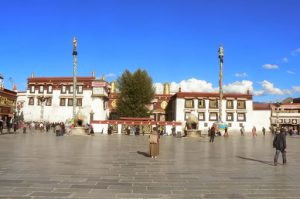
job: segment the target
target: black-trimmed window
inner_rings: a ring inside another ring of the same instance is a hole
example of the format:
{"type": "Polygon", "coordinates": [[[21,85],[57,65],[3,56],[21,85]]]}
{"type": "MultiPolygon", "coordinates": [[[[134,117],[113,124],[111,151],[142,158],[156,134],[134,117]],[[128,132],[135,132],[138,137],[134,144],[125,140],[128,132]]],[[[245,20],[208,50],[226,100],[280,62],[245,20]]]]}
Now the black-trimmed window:
{"type": "Polygon", "coordinates": [[[70,98],[68,100],[68,106],[73,106],[73,100],[74,99],[70,98]]]}
{"type": "Polygon", "coordinates": [[[35,93],[35,86],[34,85],[30,85],[30,93],[35,93]]]}
{"type": "Polygon", "coordinates": [[[71,94],[73,94],[74,90],[72,85],[68,87],[68,92],[71,94]]]}
{"type": "Polygon", "coordinates": [[[209,115],[209,120],[212,121],[217,121],[218,119],[218,113],[216,112],[210,112],[209,115]]]}
{"type": "Polygon", "coordinates": [[[226,108],[229,109],[233,109],[234,108],[233,104],[233,100],[227,100],[226,103],[226,108]]]}
{"type": "Polygon", "coordinates": [[[63,85],[61,87],[61,93],[64,94],[66,93],[66,87],[67,86],[63,85]]]}
{"type": "Polygon", "coordinates": [[[194,108],[194,100],[192,99],[185,99],[185,108],[194,108]]]}
{"type": "Polygon", "coordinates": [[[189,120],[187,119],[191,116],[191,112],[185,112],[185,120],[189,120]]]}
{"type": "Polygon", "coordinates": [[[199,112],[198,115],[198,120],[201,121],[205,121],[205,113],[203,112],[199,112]]]}
{"type": "Polygon", "coordinates": [[[28,105],[34,105],[34,97],[30,97],[28,103],[28,105]]]}
{"type": "Polygon", "coordinates": [[[210,99],[209,102],[209,108],[218,108],[218,100],[216,99],[210,99]]]}
{"type": "Polygon", "coordinates": [[[77,86],[77,92],[78,94],[82,94],[83,92],[83,87],[84,86],[81,85],[77,86]]]}
{"type": "Polygon", "coordinates": [[[43,93],[44,91],[44,87],[45,86],[41,85],[39,87],[39,93],[43,93]]]}
{"type": "Polygon", "coordinates": [[[47,98],[46,101],[46,106],[51,106],[52,104],[52,98],[47,98]]]}
{"type": "Polygon", "coordinates": [[[226,117],[226,121],[234,121],[234,113],[227,113],[226,117]]]}
{"type": "Polygon", "coordinates": [[[53,92],[53,86],[52,85],[48,85],[47,89],[47,93],[50,94],[54,93],[53,92]]]}
{"type": "Polygon", "coordinates": [[[198,102],[198,108],[205,108],[205,100],[203,99],[199,99],[198,102]]]}
{"type": "Polygon", "coordinates": [[[82,106],[82,98],[78,98],[76,101],[77,106],[82,106]]]}
{"type": "Polygon", "coordinates": [[[246,114],[244,113],[237,113],[237,121],[246,121],[246,114]]]}
{"type": "Polygon", "coordinates": [[[237,109],[246,109],[246,101],[244,100],[238,100],[237,103],[237,109]]]}
{"type": "Polygon", "coordinates": [[[66,98],[60,98],[60,106],[65,106],[66,104],[66,98]]]}

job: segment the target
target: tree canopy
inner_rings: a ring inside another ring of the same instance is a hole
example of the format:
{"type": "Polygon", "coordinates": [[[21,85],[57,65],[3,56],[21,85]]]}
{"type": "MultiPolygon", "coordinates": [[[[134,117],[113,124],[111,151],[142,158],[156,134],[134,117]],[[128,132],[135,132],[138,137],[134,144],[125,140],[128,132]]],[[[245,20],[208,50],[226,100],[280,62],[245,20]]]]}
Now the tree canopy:
{"type": "Polygon", "coordinates": [[[124,71],[121,77],[119,77],[117,81],[117,85],[119,92],[117,103],[117,112],[119,117],[145,117],[149,116],[149,111],[146,106],[150,104],[153,99],[154,99],[155,89],[153,85],[152,79],[145,70],[139,69],[133,73],[128,70],[124,71]]]}

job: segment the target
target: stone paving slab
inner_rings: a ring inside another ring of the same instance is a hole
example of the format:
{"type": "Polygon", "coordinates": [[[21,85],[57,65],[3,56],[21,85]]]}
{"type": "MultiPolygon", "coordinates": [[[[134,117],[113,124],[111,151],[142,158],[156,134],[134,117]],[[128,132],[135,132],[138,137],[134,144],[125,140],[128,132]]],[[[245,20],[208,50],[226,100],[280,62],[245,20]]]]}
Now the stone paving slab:
{"type": "Polygon", "coordinates": [[[246,136],[215,137],[215,143],[209,143],[207,138],[186,138],[162,137],[160,145],[160,156],[156,159],[152,159],[144,155],[148,153],[147,136],[104,135],[100,136],[73,136],[57,137],[51,133],[29,133],[27,134],[8,134],[0,136],[0,198],[28,198],[32,199],[45,198],[115,198],[163,198],[167,199],[200,198],[240,198],[244,199],[269,198],[300,198],[300,139],[287,137],[287,151],[288,165],[273,166],[274,149],[272,147],[272,135],[254,137],[246,136]]]}

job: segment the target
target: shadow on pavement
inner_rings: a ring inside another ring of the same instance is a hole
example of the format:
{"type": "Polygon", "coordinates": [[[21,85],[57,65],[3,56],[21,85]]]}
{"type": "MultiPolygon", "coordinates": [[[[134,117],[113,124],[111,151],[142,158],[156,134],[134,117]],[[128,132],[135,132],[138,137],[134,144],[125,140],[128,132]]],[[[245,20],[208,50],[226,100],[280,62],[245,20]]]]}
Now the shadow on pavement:
{"type": "Polygon", "coordinates": [[[237,156],[238,158],[246,160],[258,162],[269,165],[273,166],[274,165],[273,162],[260,160],[255,159],[251,158],[244,157],[240,156],[237,156]]]}
{"type": "Polygon", "coordinates": [[[137,151],[137,153],[146,157],[150,157],[148,153],[139,151],[137,151]]]}

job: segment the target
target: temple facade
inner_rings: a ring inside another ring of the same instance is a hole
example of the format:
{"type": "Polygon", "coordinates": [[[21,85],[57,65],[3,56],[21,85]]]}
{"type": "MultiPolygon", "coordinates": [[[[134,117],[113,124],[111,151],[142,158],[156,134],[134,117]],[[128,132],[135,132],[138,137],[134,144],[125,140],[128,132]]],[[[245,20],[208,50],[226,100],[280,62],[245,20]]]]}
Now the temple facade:
{"type": "MultiPolygon", "coordinates": [[[[110,125],[115,133],[122,133],[127,125],[138,126],[141,130],[143,125],[158,126],[169,134],[180,131],[183,132],[187,126],[188,120],[193,120],[194,124],[193,128],[207,134],[208,129],[219,119],[219,93],[195,92],[183,92],[179,91],[173,94],[170,93],[170,87],[167,82],[164,86],[164,92],[161,94],[156,94],[151,104],[147,105],[150,113],[150,118],[146,120],[142,118],[128,120],[128,118],[124,120],[118,119],[116,110],[118,93],[117,92],[115,82],[109,83],[103,79],[96,79],[94,75],[90,77],[77,77],[76,100],[76,113],[82,117],[83,123],[93,124],[95,128],[95,132],[107,133],[110,125]]],[[[72,77],[37,77],[31,76],[28,80],[26,92],[18,92],[17,104],[23,104],[17,110],[23,113],[25,121],[65,122],[72,118],[73,104],[73,94],[74,90],[72,82],[72,77]]],[[[300,103],[281,104],[281,105],[254,103],[250,93],[241,94],[233,93],[224,93],[222,101],[222,116],[221,120],[227,124],[229,131],[238,133],[242,125],[249,133],[254,125],[259,133],[263,127],[269,130],[271,126],[282,125],[296,127],[298,130],[300,122],[300,103]]],[[[13,111],[9,111],[11,115],[13,111]]]]}
{"type": "Polygon", "coordinates": [[[83,121],[85,123],[89,123],[93,120],[106,120],[109,115],[109,111],[107,107],[108,99],[108,92],[109,86],[105,80],[97,79],[93,76],[89,77],[77,77],[77,87],[75,90],[72,83],[73,79],[72,77],[37,77],[31,76],[28,80],[26,92],[18,92],[18,102],[23,104],[21,111],[23,112],[25,121],[35,121],[58,122],[64,122],[71,119],[73,116],[73,92],[76,91],[76,112],[83,121]]]}

